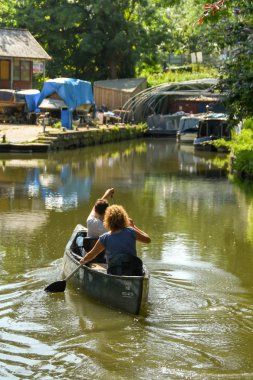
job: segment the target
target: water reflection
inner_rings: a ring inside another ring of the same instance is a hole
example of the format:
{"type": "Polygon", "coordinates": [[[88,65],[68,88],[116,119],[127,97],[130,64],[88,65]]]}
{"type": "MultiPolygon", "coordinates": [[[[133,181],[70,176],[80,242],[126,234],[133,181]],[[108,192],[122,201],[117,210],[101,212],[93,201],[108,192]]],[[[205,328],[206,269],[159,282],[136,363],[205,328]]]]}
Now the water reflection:
{"type": "Polygon", "coordinates": [[[34,159],[29,160],[29,164],[24,160],[14,160],[3,160],[0,174],[2,182],[6,182],[1,190],[2,197],[13,198],[20,193],[24,198],[41,200],[44,204],[46,209],[66,210],[74,208],[78,206],[78,201],[89,198],[91,183],[91,177],[88,171],[84,174],[82,168],[78,174],[75,165],[71,164],[62,164],[57,161],[50,161],[49,165],[47,161],[34,159]],[[12,178],[16,178],[15,184],[8,182],[8,177],[12,178]]]}
{"type": "Polygon", "coordinates": [[[209,178],[217,178],[226,176],[226,172],[227,156],[224,154],[216,154],[212,152],[199,151],[195,151],[193,145],[187,144],[181,144],[178,148],[178,159],[180,167],[180,172],[187,173],[191,175],[198,174],[202,176],[204,175],[209,178]]]}
{"type": "Polygon", "coordinates": [[[87,378],[140,379],[153,378],[176,379],[251,378],[253,371],[253,296],[252,259],[253,231],[252,194],[228,181],[226,172],[217,164],[226,158],[218,154],[195,152],[191,146],[178,145],[171,139],[146,139],[37,156],[0,155],[0,301],[0,378],[37,378],[87,378]],[[95,199],[103,194],[105,188],[116,187],[114,202],[122,203],[139,226],[149,233],[152,239],[152,245],[138,247],[139,254],[145,262],[151,274],[148,313],[146,318],[130,316],[100,305],[69,285],[63,294],[46,295],[43,291],[44,286],[60,278],[63,251],[76,223],[84,223],[95,199]]]}
{"type": "Polygon", "coordinates": [[[79,203],[90,198],[93,181],[103,181],[105,175],[121,186],[124,176],[124,185],[131,186],[136,182],[140,186],[145,184],[147,175],[149,183],[152,182],[152,173],[159,165],[159,176],[173,172],[191,175],[224,177],[227,173],[216,168],[205,152],[203,157],[198,157],[191,146],[182,146],[178,149],[175,144],[167,141],[160,142],[158,150],[156,142],[151,140],[137,144],[128,145],[124,147],[115,145],[113,150],[109,152],[103,148],[99,154],[87,148],[87,152],[82,150],[73,152],[70,157],[64,153],[52,154],[29,159],[22,157],[13,159],[6,156],[0,155],[0,172],[1,184],[0,188],[1,198],[13,199],[17,196],[32,199],[38,199],[43,202],[46,209],[64,210],[77,208],[79,203]],[[135,182],[136,175],[142,175],[143,181],[135,182]],[[116,171],[122,174],[114,176],[116,171]],[[146,163],[143,171],[142,162],[146,163]]]}

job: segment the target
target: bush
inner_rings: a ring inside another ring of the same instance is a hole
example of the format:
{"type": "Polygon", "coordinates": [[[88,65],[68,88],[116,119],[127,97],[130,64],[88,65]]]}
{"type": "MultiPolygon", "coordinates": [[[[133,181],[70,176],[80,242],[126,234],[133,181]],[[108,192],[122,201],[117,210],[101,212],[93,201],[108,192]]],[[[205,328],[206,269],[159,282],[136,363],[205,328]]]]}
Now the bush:
{"type": "Polygon", "coordinates": [[[148,86],[149,87],[155,86],[161,84],[175,82],[179,82],[198,79],[212,78],[210,77],[217,78],[218,76],[218,72],[215,68],[211,68],[200,65],[191,65],[191,71],[183,71],[179,70],[173,71],[169,69],[165,72],[159,71],[161,72],[151,73],[147,70],[142,70],[138,75],[141,77],[146,77],[148,86]]]}
{"type": "Polygon", "coordinates": [[[242,128],[245,129],[251,129],[253,132],[253,118],[252,118],[245,120],[243,123],[243,124],[242,128]]]}
{"type": "Polygon", "coordinates": [[[229,142],[231,150],[232,153],[235,154],[239,153],[240,151],[247,150],[252,150],[253,148],[253,130],[249,129],[242,129],[241,133],[237,134],[234,134],[234,135],[231,141],[229,142]]]}
{"type": "Polygon", "coordinates": [[[57,122],[52,125],[53,128],[60,129],[62,128],[62,125],[60,121],[57,122]]]}
{"type": "Polygon", "coordinates": [[[251,150],[240,150],[242,151],[238,151],[236,155],[234,160],[233,169],[242,177],[252,177],[253,175],[253,151],[251,150]]]}
{"type": "Polygon", "coordinates": [[[231,152],[231,156],[233,164],[232,170],[237,172],[240,176],[245,177],[253,177],[253,129],[249,128],[245,128],[247,129],[242,129],[241,133],[234,135],[232,139],[229,143],[231,152]]]}

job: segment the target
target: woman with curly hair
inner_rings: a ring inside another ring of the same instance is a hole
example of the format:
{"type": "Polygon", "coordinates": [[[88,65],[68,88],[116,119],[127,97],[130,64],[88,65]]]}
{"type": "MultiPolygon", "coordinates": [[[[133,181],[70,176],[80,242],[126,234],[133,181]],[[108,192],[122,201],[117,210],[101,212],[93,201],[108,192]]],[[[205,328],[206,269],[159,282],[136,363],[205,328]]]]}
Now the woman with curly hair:
{"type": "Polygon", "coordinates": [[[149,235],[134,225],[133,221],[129,218],[127,213],[123,207],[119,205],[113,205],[106,208],[104,219],[105,228],[109,231],[100,236],[96,244],[80,261],[81,264],[85,264],[93,259],[101,252],[105,250],[106,259],[108,264],[108,273],[115,274],[129,274],[129,272],[133,272],[133,262],[137,262],[137,267],[141,260],[137,258],[136,245],[136,241],[147,243],[151,242],[149,235]],[[121,269],[123,265],[125,268],[121,269]],[[128,272],[126,273],[119,273],[121,272],[128,272]],[[116,271],[118,273],[112,273],[116,271]]]}

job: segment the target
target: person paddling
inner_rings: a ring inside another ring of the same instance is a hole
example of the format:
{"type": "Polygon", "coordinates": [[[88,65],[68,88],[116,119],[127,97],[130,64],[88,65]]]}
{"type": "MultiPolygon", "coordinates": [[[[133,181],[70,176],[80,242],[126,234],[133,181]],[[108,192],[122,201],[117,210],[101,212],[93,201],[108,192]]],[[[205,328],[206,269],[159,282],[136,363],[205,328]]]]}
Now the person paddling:
{"type": "Polygon", "coordinates": [[[115,191],[114,188],[110,188],[108,189],[107,189],[102,197],[96,201],[87,219],[87,237],[91,237],[96,238],[98,237],[107,231],[103,223],[105,211],[109,205],[108,199],[113,197],[115,191]]]}
{"type": "MultiPolygon", "coordinates": [[[[115,274],[130,274],[128,273],[112,273],[115,272],[125,272],[122,268],[123,262],[124,262],[128,272],[130,267],[133,268],[135,263],[140,262],[140,259],[137,258],[136,245],[136,241],[139,241],[143,243],[150,243],[151,240],[148,234],[137,227],[129,217],[123,206],[115,204],[107,207],[105,211],[104,220],[104,227],[109,231],[99,236],[98,240],[92,249],[80,260],[80,264],[85,264],[97,257],[104,249],[108,268],[108,273],[115,274]],[[114,268],[118,267],[118,269],[114,268]]],[[[135,275],[141,275],[140,273],[135,275]]]]}

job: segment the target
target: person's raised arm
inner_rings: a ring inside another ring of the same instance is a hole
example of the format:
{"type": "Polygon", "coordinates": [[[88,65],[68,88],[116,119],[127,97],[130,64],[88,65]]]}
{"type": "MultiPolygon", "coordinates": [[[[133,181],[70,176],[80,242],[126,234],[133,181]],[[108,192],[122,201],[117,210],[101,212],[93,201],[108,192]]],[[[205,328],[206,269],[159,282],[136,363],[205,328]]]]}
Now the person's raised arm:
{"type": "Polygon", "coordinates": [[[135,225],[132,219],[129,219],[129,225],[135,230],[136,234],[136,239],[141,242],[146,243],[150,243],[151,241],[150,237],[149,236],[146,232],[143,231],[135,225]]]}
{"type": "Polygon", "coordinates": [[[108,189],[107,189],[101,199],[103,199],[112,198],[114,194],[114,190],[115,192],[114,188],[110,188],[108,189]]]}
{"type": "MultiPolygon", "coordinates": [[[[106,190],[104,194],[100,199],[105,199],[112,198],[114,194],[114,190],[115,192],[114,188],[110,188],[106,190]]],[[[90,212],[89,217],[95,213],[95,204],[92,208],[92,210],[90,212]]]]}

